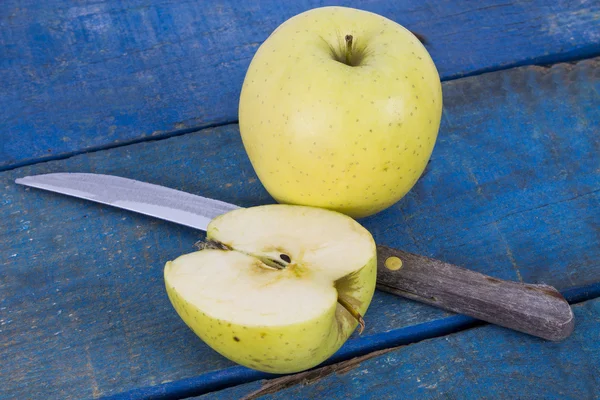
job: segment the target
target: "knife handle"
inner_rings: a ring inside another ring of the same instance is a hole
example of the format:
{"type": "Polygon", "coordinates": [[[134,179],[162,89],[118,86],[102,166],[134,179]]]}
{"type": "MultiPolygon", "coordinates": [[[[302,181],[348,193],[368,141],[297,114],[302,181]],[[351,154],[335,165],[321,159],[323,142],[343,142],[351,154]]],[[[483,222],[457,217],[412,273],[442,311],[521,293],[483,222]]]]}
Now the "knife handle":
{"type": "Polygon", "coordinates": [[[470,316],[491,323],[553,341],[559,341],[568,337],[574,329],[574,318],[571,308],[566,300],[554,287],[540,284],[528,284],[503,280],[430,258],[378,245],[378,256],[377,289],[441,308],[453,312],[470,316]]]}

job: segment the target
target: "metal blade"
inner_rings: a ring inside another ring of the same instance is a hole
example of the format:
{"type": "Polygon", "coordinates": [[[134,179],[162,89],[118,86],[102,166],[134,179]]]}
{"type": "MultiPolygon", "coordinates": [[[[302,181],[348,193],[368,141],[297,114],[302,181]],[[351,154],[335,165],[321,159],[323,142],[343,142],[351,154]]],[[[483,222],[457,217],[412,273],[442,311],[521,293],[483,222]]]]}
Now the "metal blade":
{"type": "Polygon", "coordinates": [[[216,216],[241,207],[232,204],[152,184],[116,176],[88,173],[52,173],[19,178],[15,182],[19,184],[81,198],[135,212],[206,231],[209,222],[216,216]]]}

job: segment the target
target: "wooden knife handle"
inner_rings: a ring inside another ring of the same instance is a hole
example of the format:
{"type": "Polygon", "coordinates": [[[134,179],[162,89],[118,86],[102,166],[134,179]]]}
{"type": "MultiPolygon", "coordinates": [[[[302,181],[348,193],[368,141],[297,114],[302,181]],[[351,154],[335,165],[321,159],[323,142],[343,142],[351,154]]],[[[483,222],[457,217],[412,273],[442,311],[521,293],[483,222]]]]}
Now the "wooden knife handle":
{"type": "Polygon", "coordinates": [[[451,311],[549,340],[559,341],[568,337],[574,329],[574,317],[570,306],[561,294],[552,286],[537,284],[528,284],[502,280],[437,260],[383,246],[378,246],[378,267],[377,288],[381,290],[451,311]]]}

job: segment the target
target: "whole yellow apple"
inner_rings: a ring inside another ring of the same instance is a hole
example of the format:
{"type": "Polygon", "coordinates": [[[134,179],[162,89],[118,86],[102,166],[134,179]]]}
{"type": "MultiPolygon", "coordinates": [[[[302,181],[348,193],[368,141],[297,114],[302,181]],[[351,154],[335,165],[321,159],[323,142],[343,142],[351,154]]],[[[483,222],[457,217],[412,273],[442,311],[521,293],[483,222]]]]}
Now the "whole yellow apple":
{"type": "Polygon", "coordinates": [[[323,7],[307,11],[291,18],[278,27],[258,49],[245,76],[239,103],[239,126],[245,149],[261,182],[276,201],[281,203],[307,205],[331,209],[358,218],[374,214],[394,204],[412,188],[426,167],[436,141],[442,112],[442,90],[438,72],[428,52],[415,35],[397,23],[377,14],[345,7],[323,7]]]}

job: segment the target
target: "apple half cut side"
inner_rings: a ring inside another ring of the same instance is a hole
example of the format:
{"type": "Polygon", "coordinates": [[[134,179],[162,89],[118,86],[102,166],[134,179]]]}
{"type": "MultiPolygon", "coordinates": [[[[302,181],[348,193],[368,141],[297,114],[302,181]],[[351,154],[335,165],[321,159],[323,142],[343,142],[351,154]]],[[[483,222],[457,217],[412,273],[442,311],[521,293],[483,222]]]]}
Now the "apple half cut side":
{"type": "Polygon", "coordinates": [[[315,207],[275,204],[231,211],[212,220],[208,227],[206,244],[202,250],[181,256],[165,264],[164,275],[167,293],[172,304],[183,321],[209,346],[232,361],[250,368],[271,373],[291,373],[305,370],[324,362],[340,348],[356,328],[369,306],[376,286],[376,245],[370,233],[356,221],[341,213],[315,207]]]}

